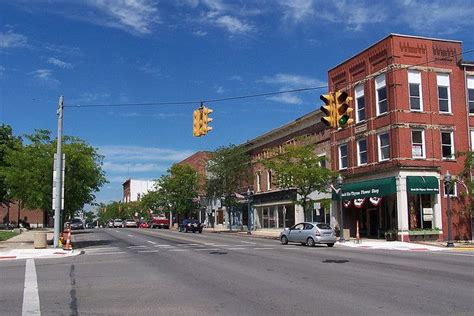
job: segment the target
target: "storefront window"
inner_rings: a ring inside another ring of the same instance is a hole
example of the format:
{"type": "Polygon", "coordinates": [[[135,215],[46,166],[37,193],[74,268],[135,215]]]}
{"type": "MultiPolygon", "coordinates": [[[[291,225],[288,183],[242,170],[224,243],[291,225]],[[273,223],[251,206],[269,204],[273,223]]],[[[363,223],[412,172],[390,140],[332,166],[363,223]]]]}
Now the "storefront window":
{"type": "Polygon", "coordinates": [[[415,195],[409,194],[408,208],[409,214],[409,226],[411,230],[418,229],[429,229],[433,228],[433,195],[425,194],[417,194],[415,195]]]}

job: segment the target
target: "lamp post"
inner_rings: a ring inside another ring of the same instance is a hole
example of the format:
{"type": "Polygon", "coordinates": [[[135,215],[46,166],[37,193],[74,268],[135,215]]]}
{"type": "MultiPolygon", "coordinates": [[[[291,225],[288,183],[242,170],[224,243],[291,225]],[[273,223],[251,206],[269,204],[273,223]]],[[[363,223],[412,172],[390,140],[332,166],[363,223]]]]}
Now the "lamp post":
{"type": "Polygon", "coordinates": [[[249,235],[253,234],[251,232],[252,226],[251,209],[251,200],[252,192],[249,187],[247,190],[247,194],[248,210],[248,230],[247,234],[249,235]]]}
{"type": "Polygon", "coordinates": [[[339,191],[339,199],[340,219],[340,238],[339,242],[342,243],[346,242],[345,241],[344,237],[343,218],[342,198],[342,187],[343,179],[340,173],[337,178],[337,182],[339,191]]]}
{"type": "Polygon", "coordinates": [[[447,170],[445,176],[444,174],[444,179],[446,191],[447,199],[447,208],[448,228],[448,236],[447,247],[454,247],[454,245],[452,240],[452,236],[451,209],[451,204],[450,197],[451,183],[452,177],[447,170]]]}

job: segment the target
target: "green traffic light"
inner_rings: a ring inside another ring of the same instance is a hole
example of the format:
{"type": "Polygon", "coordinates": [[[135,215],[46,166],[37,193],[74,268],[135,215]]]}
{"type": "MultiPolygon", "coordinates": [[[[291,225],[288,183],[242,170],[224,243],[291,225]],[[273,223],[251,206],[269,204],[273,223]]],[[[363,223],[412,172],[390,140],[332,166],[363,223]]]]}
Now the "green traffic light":
{"type": "Polygon", "coordinates": [[[340,127],[341,127],[345,126],[349,119],[349,116],[347,115],[343,115],[339,118],[338,122],[340,127]]]}

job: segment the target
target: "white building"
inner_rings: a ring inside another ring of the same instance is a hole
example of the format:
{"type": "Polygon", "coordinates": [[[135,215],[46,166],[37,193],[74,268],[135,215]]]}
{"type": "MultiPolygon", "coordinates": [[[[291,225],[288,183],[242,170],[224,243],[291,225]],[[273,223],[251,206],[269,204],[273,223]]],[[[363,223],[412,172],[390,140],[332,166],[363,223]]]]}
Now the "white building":
{"type": "Polygon", "coordinates": [[[151,191],[156,190],[155,185],[157,181],[146,180],[142,180],[128,179],[122,184],[123,188],[123,201],[126,203],[140,200],[142,196],[151,191]]]}

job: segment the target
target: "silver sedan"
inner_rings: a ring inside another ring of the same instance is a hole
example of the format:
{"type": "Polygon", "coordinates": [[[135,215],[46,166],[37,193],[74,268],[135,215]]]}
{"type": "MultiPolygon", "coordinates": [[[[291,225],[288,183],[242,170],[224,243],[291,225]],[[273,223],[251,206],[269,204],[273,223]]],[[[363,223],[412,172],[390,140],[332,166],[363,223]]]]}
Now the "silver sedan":
{"type": "Polygon", "coordinates": [[[285,228],[280,234],[280,240],[283,245],[289,244],[287,242],[292,242],[299,243],[313,247],[316,244],[327,244],[328,247],[333,247],[336,241],[336,235],[334,229],[325,223],[313,222],[302,222],[304,223],[299,223],[289,228],[285,228]]]}

